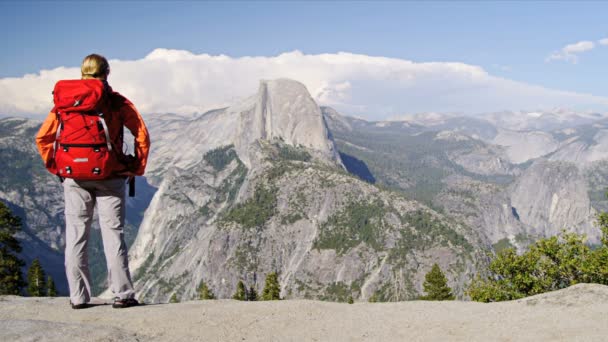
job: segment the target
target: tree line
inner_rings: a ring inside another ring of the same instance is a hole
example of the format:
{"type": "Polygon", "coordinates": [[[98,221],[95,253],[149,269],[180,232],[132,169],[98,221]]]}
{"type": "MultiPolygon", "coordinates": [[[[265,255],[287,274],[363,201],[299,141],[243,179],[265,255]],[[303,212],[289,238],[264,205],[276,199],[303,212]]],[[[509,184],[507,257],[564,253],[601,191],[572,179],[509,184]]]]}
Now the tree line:
{"type": "MultiPolygon", "coordinates": [[[[267,275],[264,288],[261,297],[258,294],[255,288],[251,285],[248,290],[242,280],[238,282],[236,291],[232,297],[233,300],[248,301],[255,301],[262,300],[266,301],[271,300],[281,300],[280,293],[280,285],[278,280],[278,276],[276,272],[272,272],[267,275]]],[[[199,300],[212,300],[216,299],[215,295],[213,292],[203,280],[197,290],[199,300]]],[[[173,293],[169,300],[170,303],[176,303],[180,301],[176,293],[173,293]]]]}
{"type": "Polygon", "coordinates": [[[26,263],[17,257],[22,249],[20,243],[14,236],[21,230],[21,221],[19,217],[13,215],[7,205],[0,201],[0,295],[18,295],[22,294],[25,288],[28,295],[34,297],[48,296],[53,297],[57,295],[56,287],[51,276],[46,275],[38,259],[34,259],[27,272],[27,283],[22,276],[21,269],[26,263]]]}

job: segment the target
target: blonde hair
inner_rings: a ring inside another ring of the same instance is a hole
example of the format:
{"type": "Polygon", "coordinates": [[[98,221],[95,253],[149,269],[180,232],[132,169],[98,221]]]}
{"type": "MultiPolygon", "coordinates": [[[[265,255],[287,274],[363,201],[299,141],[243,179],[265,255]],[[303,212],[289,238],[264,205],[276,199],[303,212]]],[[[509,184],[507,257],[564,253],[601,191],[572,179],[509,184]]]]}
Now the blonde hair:
{"type": "Polygon", "coordinates": [[[106,80],[110,72],[109,64],[106,58],[100,55],[96,54],[90,54],[84,58],[81,67],[81,79],[95,79],[106,80]]]}

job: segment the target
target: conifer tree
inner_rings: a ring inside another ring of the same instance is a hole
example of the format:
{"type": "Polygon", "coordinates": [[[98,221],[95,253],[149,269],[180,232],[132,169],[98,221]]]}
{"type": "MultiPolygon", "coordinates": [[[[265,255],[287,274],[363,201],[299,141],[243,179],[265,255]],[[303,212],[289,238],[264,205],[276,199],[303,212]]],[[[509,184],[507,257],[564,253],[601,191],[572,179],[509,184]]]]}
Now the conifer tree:
{"type": "Polygon", "coordinates": [[[237,289],[235,295],[234,293],[233,299],[243,301],[247,300],[247,295],[245,286],[243,282],[241,281],[239,281],[237,285],[237,289]]]}
{"type": "Polygon", "coordinates": [[[273,273],[268,274],[266,278],[265,285],[262,295],[262,300],[280,300],[280,287],[277,274],[276,272],[271,272],[273,273]]]}
{"type": "Polygon", "coordinates": [[[169,302],[172,303],[178,303],[180,302],[178,298],[177,297],[176,293],[173,293],[171,297],[170,298],[169,302]]]}
{"type": "Polygon", "coordinates": [[[21,274],[21,268],[26,264],[16,256],[21,252],[21,247],[19,242],[14,236],[21,228],[21,223],[20,218],[13,215],[8,207],[2,202],[0,202],[0,295],[19,295],[22,288],[26,285],[21,274]]]}
{"type": "Polygon", "coordinates": [[[204,300],[210,300],[215,299],[215,297],[213,291],[209,288],[208,287],[204,281],[203,281],[200,286],[198,290],[199,295],[199,299],[204,300]]]}
{"type": "Polygon", "coordinates": [[[49,297],[56,297],[57,295],[57,293],[55,285],[53,280],[51,276],[49,275],[47,278],[47,294],[45,294],[49,297]]]}
{"type": "Polygon", "coordinates": [[[426,274],[425,278],[425,282],[423,283],[424,291],[428,294],[425,296],[421,296],[420,299],[427,300],[454,300],[455,298],[447,284],[447,279],[444,274],[441,270],[439,266],[435,263],[432,268],[431,271],[426,274]]]}
{"type": "Polygon", "coordinates": [[[257,301],[258,299],[258,294],[256,290],[253,286],[250,286],[249,291],[247,291],[247,301],[257,301]]]}
{"type": "Polygon", "coordinates": [[[28,286],[27,290],[29,295],[33,297],[41,297],[46,295],[47,291],[46,280],[46,276],[44,271],[40,263],[38,257],[32,261],[32,263],[28,271],[28,286]]]}

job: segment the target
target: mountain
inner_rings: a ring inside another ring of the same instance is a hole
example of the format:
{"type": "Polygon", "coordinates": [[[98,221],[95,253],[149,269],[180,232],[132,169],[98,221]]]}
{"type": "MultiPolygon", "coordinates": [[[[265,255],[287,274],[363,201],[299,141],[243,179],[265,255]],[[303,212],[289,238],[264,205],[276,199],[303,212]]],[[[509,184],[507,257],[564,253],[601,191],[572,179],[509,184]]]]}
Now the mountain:
{"type": "MultiPolygon", "coordinates": [[[[587,234],[591,243],[598,243],[599,231],[594,225],[597,210],[607,207],[603,192],[607,188],[604,150],[608,146],[604,140],[604,118],[599,116],[593,122],[578,120],[579,116],[571,114],[571,120],[561,120],[563,125],[570,124],[575,126],[553,130],[543,125],[546,131],[514,130],[515,126],[494,126],[501,121],[474,117],[460,117],[452,115],[420,115],[409,121],[369,122],[341,115],[327,107],[324,114],[337,143],[340,153],[366,166],[365,178],[398,190],[406,195],[424,202],[452,217],[465,222],[496,247],[515,246],[521,249],[539,237],[552,236],[564,229],[587,234]]],[[[507,118],[502,121],[512,122],[513,118],[507,118]]],[[[594,117],[587,115],[585,120],[590,120],[594,117]]],[[[530,126],[535,121],[529,119],[530,126]]]]}
{"type": "Polygon", "coordinates": [[[195,118],[188,118],[177,115],[156,115],[146,118],[153,140],[150,162],[146,175],[155,184],[159,183],[169,167],[188,168],[200,162],[207,151],[217,147],[233,144],[243,162],[247,167],[251,167],[250,147],[259,139],[280,139],[286,144],[308,148],[314,154],[324,160],[339,162],[339,157],[331,140],[320,110],[303,85],[286,79],[261,82],[257,94],[232,107],[210,111],[195,118]]]}
{"type": "MultiPolygon", "coordinates": [[[[458,294],[462,296],[464,283],[484,260],[481,244],[475,233],[463,224],[449,219],[421,204],[396,193],[379,188],[347,173],[321,112],[303,85],[293,80],[262,81],[256,95],[232,107],[211,112],[190,120],[174,121],[171,130],[179,131],[183,127],[177,147],[190,153],[177,156],[164,155],[153,169],[156,174],[165,174],[147,211],[130,254],[136,287],[141,297],[153,301],[167,301],[171,294],[183,299],[196,298],[198,285],[204,281],[221,298],[231,297],[240,279],[261,291],[264,274],[278,271],[283,297],[326,299],[344,301],[350,296],[361,299],[399,300],[416,298],[421,292],[424,275],[436,261],[443,267],[458,294]]],[[[155,153],[170,153],[170,147],[161,145],[155,153]]]]}

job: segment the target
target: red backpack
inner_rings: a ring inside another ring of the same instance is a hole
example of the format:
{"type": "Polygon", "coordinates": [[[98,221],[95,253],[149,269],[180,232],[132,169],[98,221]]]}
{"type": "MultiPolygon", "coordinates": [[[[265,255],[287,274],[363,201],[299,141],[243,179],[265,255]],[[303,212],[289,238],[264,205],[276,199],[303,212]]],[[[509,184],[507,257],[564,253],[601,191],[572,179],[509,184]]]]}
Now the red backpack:
{"type": "Polygon", "coordinates": [[[83,180],[98,180],[108,178],[119,169],[125,169],[119,161],[122,145],[117,148],[113,145],[105,119],[113,114],[111,108],[110,94],[104,82],[96,79],[87,80],[64,80],[56,83],[53,94],[55,106],[54,110],[60,122],[57,132],[54,151],[54,160],[58,176],[83,180]]]}

